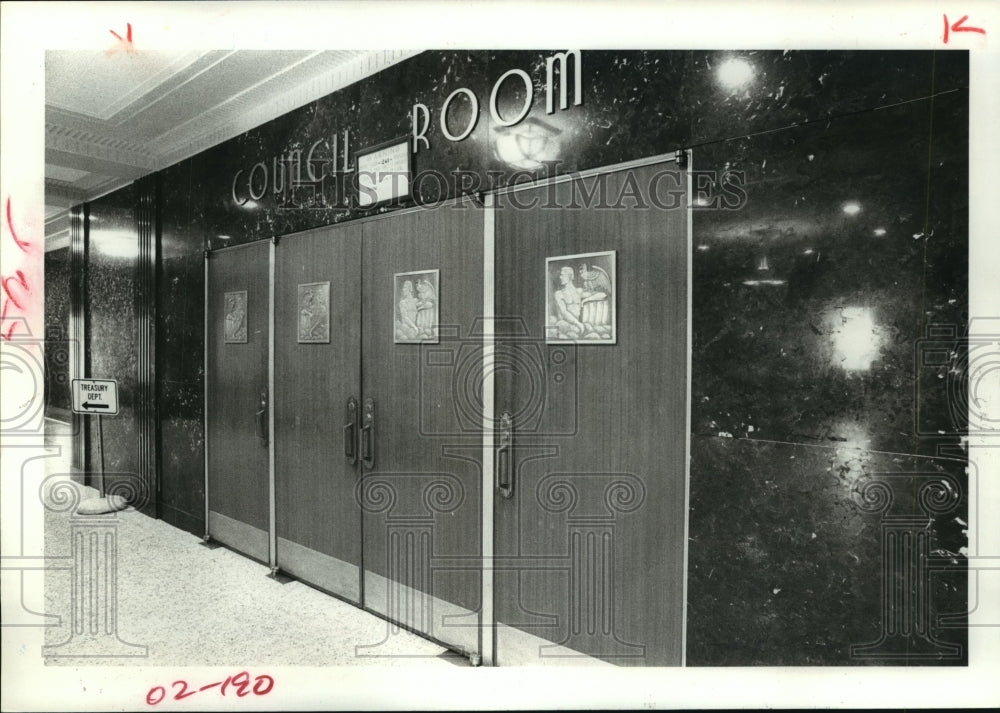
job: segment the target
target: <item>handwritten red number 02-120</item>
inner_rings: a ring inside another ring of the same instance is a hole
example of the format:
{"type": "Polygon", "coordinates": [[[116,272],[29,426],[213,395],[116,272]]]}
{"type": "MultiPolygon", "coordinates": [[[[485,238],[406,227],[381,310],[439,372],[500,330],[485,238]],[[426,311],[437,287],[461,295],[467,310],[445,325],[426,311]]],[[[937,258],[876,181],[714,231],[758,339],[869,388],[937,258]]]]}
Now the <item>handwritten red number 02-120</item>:
{"type": "MultiPolygon", "coordinates": [[[[273,689],[275,681],[272,677],[265,674],[254,677],[252,685],[249,673],[244,670],[223,680],[204,685],[199,688],[190,689],[187,682],[183,680],[174,681],[170,686],[174,689],[173,700],[181,700],[203,691],[218,687],[221,695],[225,696],[228,690],[234,690],[237,697],[247,696],[251,692],[255,695],[260,696],[265,695],[273,689]]],[[[164,686],[157,685],[151,688],[146,695],[146,703],[151,706],[155,706],[167,698],[168,693],[164,686]]]]}

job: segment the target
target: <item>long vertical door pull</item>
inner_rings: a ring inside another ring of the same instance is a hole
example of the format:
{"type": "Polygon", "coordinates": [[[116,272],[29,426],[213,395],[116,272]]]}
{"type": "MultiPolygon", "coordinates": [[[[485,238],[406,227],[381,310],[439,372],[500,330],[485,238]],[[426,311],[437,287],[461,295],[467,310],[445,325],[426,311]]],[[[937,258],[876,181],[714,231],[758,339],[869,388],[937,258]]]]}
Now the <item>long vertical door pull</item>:
{"type": "Polygon", "coordinates": [[[263,447],[267,447],[269,442],[268,433],[268,410],[267,393],[266,389],[261,389],[259,408],[255,415],[256,421],[256,430],[257,436],[260,440],[263,447]]]}
{"type": "Polygon", "coordinates": [[[496,457],[497,491],[504,498],[511,498],[513,494],[513,463],[511,450],[513,425],[511,415],[505,411],[501,416],[500,423],[499,444],[496,457]]]}
{"type": "Polygon", "coordinates": [[[374,464],[375,452],[374,454],[375,445],[374,424],[375,418],[374,414],[375,408],[373,399],[367,398],[364,405],[363,424],[361,428],[361,457],[368,468],[372,468],[374,464]]]}
{"type": "Polygon", "coordinates": [[[346,457],[352,465],[356,464],[358,460],[357,447],[357,436],[356,431],[358,404],[355,398],[352,396],[347,400],[346,415],[346,422],[344,426],[344,453],[346,457]]]}

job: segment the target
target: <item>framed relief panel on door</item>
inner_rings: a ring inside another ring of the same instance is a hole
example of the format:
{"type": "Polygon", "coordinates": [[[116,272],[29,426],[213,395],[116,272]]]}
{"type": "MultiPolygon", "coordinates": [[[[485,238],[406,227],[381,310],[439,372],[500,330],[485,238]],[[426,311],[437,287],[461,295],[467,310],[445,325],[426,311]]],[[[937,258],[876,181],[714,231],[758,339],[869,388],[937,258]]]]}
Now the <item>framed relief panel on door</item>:
{"type": "Polygon", "coordinates": [[[247,291],[242,291],[225,292],[224,299],[225,310],[224,325],[224,343],[247,343],[247,291]]]}
{"type": "Polygon", "coordinates": [[[616,251],[607,251],[546,258],[545,272],[546,288],[546,304],[545,327],[547,343],[616,344],[616,251]]]}
{"type": "Polygon", "coordinates": [[[298,343],[330,343],[330,319],[329,308],[330,282],[325,282],[298,284],[297,304],[298,308],[298,343]]]}
{"type": "Polygon", "coordinates": [[[398,344],[410,343],[423,344],[436,344],[440,341],[438,336],[439,318],[439,270],[435,269],[394,274],[394,298],[393,302],[394,318],[394,342],[398,344]]]}

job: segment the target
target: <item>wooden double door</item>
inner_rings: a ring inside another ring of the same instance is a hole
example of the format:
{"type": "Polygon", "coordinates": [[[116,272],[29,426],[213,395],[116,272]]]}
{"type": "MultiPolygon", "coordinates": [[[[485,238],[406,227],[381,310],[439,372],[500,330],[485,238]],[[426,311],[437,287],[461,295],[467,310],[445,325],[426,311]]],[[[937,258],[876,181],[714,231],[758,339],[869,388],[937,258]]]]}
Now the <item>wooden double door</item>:
{"type": "Polygon", "coordinates": [[[460,204],[284,236],[275,242],[217,251],[209,257],[208,535],[282,571],[388,619],[385,639],[358,643],[359,656],[394,655],[391,634],[403,626],[476,657],[479,653],[481,594],[481,426],[454,407],[458,374],[479,356],[482,305],[483,209],[460,204]],[[246,314],[247,334],[225,335],[235,322],[228,308],[246,314]]]}
{"type": "MultiPolygon", "coordinates": [[[[212,537],[416,632],[497,664],[604,662],[619,665],[681,665],[684,651],[688,398],[690,225],[687,171],[669,161],[500,193],[486,209],[463,203],[292,235],[270,243],[219,251],[209,259],[209,526],[212,537]],[[437,331],[427,339],[428,301],[435,303],[437,331]]],[[[359,642],[358,655],[379,655],[387,642],[359,642]]]]}

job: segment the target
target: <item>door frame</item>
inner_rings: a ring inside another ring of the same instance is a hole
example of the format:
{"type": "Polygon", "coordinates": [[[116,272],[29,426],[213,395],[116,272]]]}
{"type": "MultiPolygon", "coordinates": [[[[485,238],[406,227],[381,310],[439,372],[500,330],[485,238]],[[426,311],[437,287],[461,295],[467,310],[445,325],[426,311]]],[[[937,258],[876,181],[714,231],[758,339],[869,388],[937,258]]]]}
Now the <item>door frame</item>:
{"type": "Polygon", "coordinates": [[[495,226],[497,197],[527,190],[533,190],[572,181],[660,164],[676,164],[686,175],[686,314],[686,344],[684,484],[684,504],[681,645],[681,667],[686,666],[690,496],[692,317],[693,234],[692,183],[693,162],[692,149],[680,149],[673,152],[523,183],[496,189],[484,195],[486,218],[484,222],[484,273],[483,308],[484,324],[483,391],[483,471],[482,500],[483,504],[482,543],[483,560],[482,575],[483,607],[482,643],[483,663],[492,667],[496,662],[496,628],[494,576],[495,460],[495,437],[494,386],[492,371],[495,346],[495,226]]]}
{"type": "MultiPolygon", "coordinates": [[[[278,237],[271,237],[268,249],[268,342],[267,346],[268,394],[268,565],[272,577],[277,575],[275,514],[276,504],[273,437],[274,427],[273,393],[274,389],[274,292],[275,248],[278,237]]],[[[241,244],[204,251],[204,313],[203,336],[204,343],[203,366],[204,377],[203,384],[204,464],[204,507],[205,529],[202,538],[204,544],[211,542],[210,521],[210,482],[209,463],[211,443],[208,432],[209,412],[209,396],[211,377],[209,348],[210,330],[210,317],[209,312],[211,291],[209,261],[213,255],[257,246],[263,241],[257,240],[241,244]]]]}

